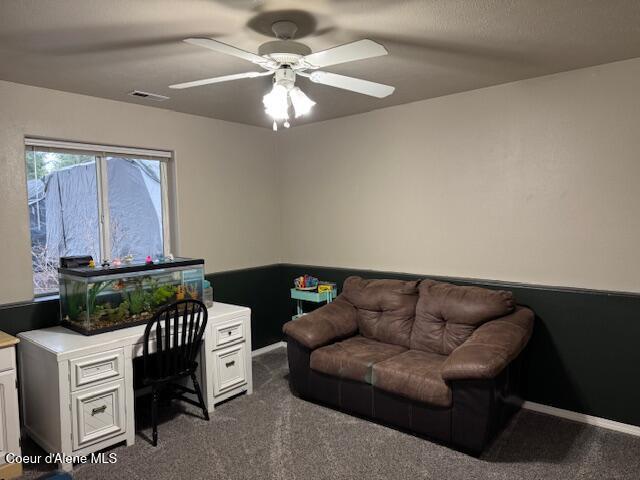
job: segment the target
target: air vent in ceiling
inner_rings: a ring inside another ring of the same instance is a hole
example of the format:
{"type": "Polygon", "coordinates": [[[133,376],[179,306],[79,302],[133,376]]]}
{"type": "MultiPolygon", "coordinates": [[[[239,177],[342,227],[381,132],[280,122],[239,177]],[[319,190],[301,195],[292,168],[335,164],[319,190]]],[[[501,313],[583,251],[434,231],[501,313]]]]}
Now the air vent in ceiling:
{"type": "Polygon", "coordinates": [[[167,100],[171,97],[166,96],[142,91],[135,90],[131,92],[128,95],[135,97],[142,98],[159,102],[167,100]]]}

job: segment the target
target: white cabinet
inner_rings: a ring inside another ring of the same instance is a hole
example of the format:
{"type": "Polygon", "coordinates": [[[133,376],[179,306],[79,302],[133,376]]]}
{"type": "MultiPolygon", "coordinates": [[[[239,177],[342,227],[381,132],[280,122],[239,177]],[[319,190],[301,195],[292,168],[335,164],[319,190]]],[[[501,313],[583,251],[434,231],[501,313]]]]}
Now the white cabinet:
{"type": "MultiPolygon", "coordinates": [[[[92,336],[85,336],[62,327],[56,327],[20,333],[19,359],[24,430],[46,451],[73,456],[86,455],[124,441],[129,445],[135,442],[135,422],[132,359],[142,355],[145,324],[92,336]]],[[[213,412],[216,403],[243,392],[252,393],[250,308],[216,302],[208,311],[208,321],[199,356],[198,374],[209,412],[213,412]]],[[[73,465],[65,464],[62,468],[69,471],[73,465]]],[[[0,349],[0,364],[5,354],[0,349]]],[[[15,396],[15,366],[13,390],[15,396]]]]}
{"type": "Polygon", "coordinates": [[[251,363],[251,335],[250,310],[240,311],[228,310],[208,319],[211,323],[211,343],[206,346],[208,359],[205,366],[210,370],[205,375],[211,380],[207,386],[208,405],[215,404],[243,392],[251,394],[253,389],[251,363]]]}
{"type": "Polygon", "coordinates": [[[16,375],[15,370],[0,372],[0,457],[3,461],[7,454],[11,452],[16,453],[20,451],[19,438],[18,404],[16,384],[16,375]]]}
{"type": "Polygon", "coordinates": [[[22,469],[20,464],[6,463],[6,455],[10,453],[20,455],[20,432],[15,353],[15,345],[19,340],[0,331],[0,478],[13,478],[21,475],[22,469]]]}

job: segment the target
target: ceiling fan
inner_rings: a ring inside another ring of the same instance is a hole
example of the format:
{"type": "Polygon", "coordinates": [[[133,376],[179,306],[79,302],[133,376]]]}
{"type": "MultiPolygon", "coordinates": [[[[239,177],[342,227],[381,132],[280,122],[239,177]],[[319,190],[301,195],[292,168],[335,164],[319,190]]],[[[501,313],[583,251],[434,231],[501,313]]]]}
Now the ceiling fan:
{"type": "Polygon", "coordinates": [[[295,83],[297,74],[307,78],[314,82],[379,98],[384,98],[394,92],[395,87],[369,81],[319,70],[321,68],[348,62],[381,56],[388,53],[385,47],[369,39],[361,40],[313,53],[307,45],[292,40],[297,30],[297,25],[289,21],[280,21],[273,23],[272,29],[277,39],[260,45],[258,55],[210,38],[187,38],[183,42],[244,59],[260,67],[265,71],[255,71],[210,78],[171,85],[171,89],[182,89],[246,78],[252,78],[273,75],[273,89],[263,97],[264,110],[273,120],[273,129],[277,130],[279,120],[287,129],[289,125],[289,107],[291,103],[296,118],[308,113],[315,104],[295,83]]]}

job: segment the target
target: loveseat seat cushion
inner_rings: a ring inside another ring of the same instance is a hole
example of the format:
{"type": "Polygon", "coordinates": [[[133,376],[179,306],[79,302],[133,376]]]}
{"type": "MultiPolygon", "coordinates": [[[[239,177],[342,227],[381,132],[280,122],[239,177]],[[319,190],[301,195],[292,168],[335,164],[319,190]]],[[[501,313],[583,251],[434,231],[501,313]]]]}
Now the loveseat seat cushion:
{"type": "Polygon", "coordinates": [[[458,286],[426,279],[419,284],[419,296],[416,307],[416,314],[411,335],[410,345],[411,349],[433,352],[444,355],[448,355],[470,337],[477,327],[488,321],[511,313],[515,307],[515,303],[512,293],[507,291],[501,291],[469,286],[458,286]]]}
{"type": "Polygon", "coordinates": [[[373,367],[373,376],[372,383],[377,388],[409,399],[439,407],[449,407],[452,403],[452,395],[451,390],[441,376],[442,367],[448,356],[434,353],[414,350],[409,350],[387,360],[377,363],[373,367]]]}
{"type": "Polygon", "coordinates": [[[365,279],[353,276],[346,279],[343,286],[343,296],[357,309],[357,320],[359,332],[362,336],[382,342],[409,347],[411,331],[415,314],[418,281],[407,281],[388,279],[381,280],[365,279]]]}
{"type": "Polygon", "coordinates": [[[339,377],[367,383],[371,383],[372,368],[376,363],[387,359],[406,351],[405,347],[384,343],[358,335],[337,343],[332,344],[316,349],[311,353],[310,362],[311,369],[320,372],[339,377]]]}

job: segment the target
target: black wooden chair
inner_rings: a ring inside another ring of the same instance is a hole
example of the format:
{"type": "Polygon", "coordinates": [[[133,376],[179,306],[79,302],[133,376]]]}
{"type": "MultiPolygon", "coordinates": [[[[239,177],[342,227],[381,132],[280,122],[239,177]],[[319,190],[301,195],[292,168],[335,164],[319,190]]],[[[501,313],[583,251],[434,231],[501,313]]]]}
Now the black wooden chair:
{"type": "Polygon", "coordinates": [[[200,386],[195,374],[198,364],[196,360],[208,320],[208,313],[204,304],[197,300],[180,300],[159,310],[147,324],[144,335],[143,354],[143,372],[140,385],[145,390],[151,389],[152,407],[151,411],[153,430],[152,444],[156,447],[158,435],[157,430],[159,389],[170,390],[171,398],[180,400],[201,408],[204,418],[208,421],[209,417],[200,386]],[[177,381],[188,377],[192,378],[193,390],[187,387],[177,381]],[[197,396],[197,402],[185,396],[186,392],[197,396]]]}

